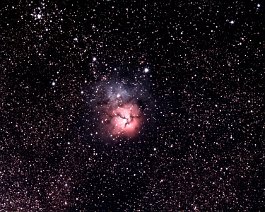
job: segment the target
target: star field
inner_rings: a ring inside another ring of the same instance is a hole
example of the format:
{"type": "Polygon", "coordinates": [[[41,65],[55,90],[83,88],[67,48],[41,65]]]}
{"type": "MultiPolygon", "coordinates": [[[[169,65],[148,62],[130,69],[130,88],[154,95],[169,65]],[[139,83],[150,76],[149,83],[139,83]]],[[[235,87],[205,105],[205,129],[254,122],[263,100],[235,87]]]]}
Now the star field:
{"type": "Polygon", "coordinates": [[[0,211],[193,211],[261,211],[265,204],[264,162],[265,118],[264,91],[265,87],[264,58],[264,4],[261,0],[239,1],[149,1],[145,0],[59,1],[44,0],[36,1],[23,0],[17,1],[2,0],[0,4],[0,191],[0,211]]]}

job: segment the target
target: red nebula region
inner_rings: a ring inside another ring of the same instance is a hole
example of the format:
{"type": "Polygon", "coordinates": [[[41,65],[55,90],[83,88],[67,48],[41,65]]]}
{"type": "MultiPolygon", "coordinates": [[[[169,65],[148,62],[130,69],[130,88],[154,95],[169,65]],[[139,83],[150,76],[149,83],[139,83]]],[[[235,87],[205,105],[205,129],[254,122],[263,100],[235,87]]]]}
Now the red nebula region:
{"type": "Polygon", "coordinates": [[[132,137],[136,135],[139,131],[142,122],[141,115],[139,107],[135,104],[129,103],[123,105],[109,111],[108,116],[108,124],[109,130],[112,136],[117,137],[121,136],[132,137]]]}

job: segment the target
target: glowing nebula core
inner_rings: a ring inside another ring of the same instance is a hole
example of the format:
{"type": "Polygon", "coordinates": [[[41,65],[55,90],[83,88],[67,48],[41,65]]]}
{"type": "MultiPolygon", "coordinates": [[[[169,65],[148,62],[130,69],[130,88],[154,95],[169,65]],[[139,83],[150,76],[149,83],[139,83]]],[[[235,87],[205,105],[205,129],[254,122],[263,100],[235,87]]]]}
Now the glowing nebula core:
{"type": "Polygon", "coordinates": [[[137,104],[131,103],[125,103],[127,104],[119,105],[114,108],[110,108],[106,111],[106,115],[104,120],[106,124],[109,133],[114,137],[133,137],[138,134],[139,130],[141,126],[142,122],[141,112],[137,104]]]}
{"type": "Polygon", "coordinates": [[[113,128],[112,133],[114,136],[122,134],[126,136],[132,136],[137,133],[138,130],[140,126],[140,111],[137,105],[135,104],[126,104],[121,107],[119,107],[112,111],[112,118],[111,122],[112,128],[113,128]]]}

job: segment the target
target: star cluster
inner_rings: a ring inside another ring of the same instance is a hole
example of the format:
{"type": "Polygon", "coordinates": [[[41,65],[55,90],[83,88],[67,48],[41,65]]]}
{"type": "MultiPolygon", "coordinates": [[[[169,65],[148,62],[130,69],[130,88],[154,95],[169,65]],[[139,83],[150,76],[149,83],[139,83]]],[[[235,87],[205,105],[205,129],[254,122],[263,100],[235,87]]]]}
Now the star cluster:
{"type": "Polygon", "coordinates": [[[198,0],[194,1],[102,0],[77,1],[25,0],[16,1],[2,0],[0,6],[0,161],[0,211],[193,211],[258,211],[264,209],[264,143],[265,137],[264,106],[264,3],[258,0],[246,1],[216,1],[198,0]]]}

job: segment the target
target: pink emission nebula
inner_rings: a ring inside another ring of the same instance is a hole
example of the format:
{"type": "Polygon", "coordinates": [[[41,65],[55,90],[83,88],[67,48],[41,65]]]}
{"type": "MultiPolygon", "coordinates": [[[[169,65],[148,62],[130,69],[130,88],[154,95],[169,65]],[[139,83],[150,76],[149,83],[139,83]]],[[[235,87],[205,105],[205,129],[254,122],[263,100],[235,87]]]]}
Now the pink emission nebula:
{"type": "Polygon", "coordinates": [[[142,119],[141,114],[139,107],[135,104],[131,103],[126,103],[108,111],[105,112],[107,112],[107,116],[105,119],[105,123],[107,123],[108,132],[114,137],[123,137],[121,136],[128,137],[133,137],[138,134],[140,128],[142,123],[142,119]]]}

